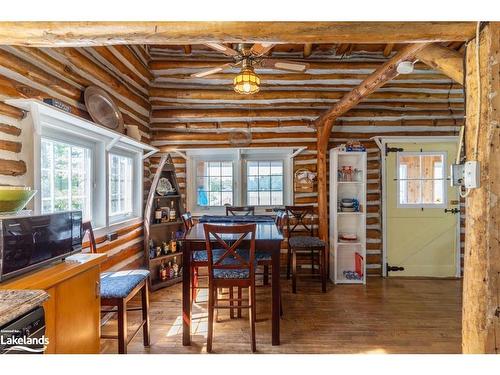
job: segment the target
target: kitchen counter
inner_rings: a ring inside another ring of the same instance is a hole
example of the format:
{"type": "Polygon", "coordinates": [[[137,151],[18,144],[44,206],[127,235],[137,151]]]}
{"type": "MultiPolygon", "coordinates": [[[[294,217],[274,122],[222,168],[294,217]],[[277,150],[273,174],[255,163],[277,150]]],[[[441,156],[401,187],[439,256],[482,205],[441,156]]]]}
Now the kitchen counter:
{"type": "Polygon", "coordinates": [[[13,320],[23,315],[38,306],[42,305],[49,297],[48,293],[42,290],[0,290],[0,327],[13,320]]]}

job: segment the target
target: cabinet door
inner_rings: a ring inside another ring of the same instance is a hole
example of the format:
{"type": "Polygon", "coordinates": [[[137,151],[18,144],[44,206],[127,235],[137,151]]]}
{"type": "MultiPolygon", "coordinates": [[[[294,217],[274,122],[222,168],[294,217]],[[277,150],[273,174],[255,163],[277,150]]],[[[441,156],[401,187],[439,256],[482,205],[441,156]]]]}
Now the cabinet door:
{"type": "Polygon", "coordinates": [[[57,297],[55,322],[56,324],[56,352],[67,354],[84,354],[99,353],[100,347],[100,341],[99,337],[100,329],[100,307],[99,284],[100,277],[99,267],[94,267],[80,274],[57,285],[56,293],[57,297]]]}

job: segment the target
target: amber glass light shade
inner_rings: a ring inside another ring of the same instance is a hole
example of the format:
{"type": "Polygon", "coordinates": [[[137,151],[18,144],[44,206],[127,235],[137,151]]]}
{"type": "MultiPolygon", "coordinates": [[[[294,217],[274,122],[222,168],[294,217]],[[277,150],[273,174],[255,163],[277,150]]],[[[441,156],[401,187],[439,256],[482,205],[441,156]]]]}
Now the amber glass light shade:
{"type": "Polygon", "coordinates": [[[242,94],[246,94],[247,95],[257,93],[259,90],[260,83],[260,79],[255,73],[253,67],[244,67],[238,75],[234,79],[233,83],[235,92],[242,94]]]}

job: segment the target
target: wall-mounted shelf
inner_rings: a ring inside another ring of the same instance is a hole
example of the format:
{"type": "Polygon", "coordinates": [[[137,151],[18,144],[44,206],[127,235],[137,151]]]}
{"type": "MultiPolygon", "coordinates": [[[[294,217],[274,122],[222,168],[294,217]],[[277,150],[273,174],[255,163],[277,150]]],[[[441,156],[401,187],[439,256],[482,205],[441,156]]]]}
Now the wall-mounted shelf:
{"type": "Polygon", "coordinates": [[[330,253],[330,279],[337,284],[366,284],[366,189],[367,163],[366,152],[345,152],[333,148],[330,152],[330,253]],[[339,201],[346,198],[359,200],[359,211],[353,212],[344,212],[339,209],[339,201]],[[358,171],[353,181],[346,181],[340,180],[338,172],[343,167],[349,167],[358,171]],[[344,241],[340,239],[342,233],[356,234],[357,238],[352,241],[344,241]]]}

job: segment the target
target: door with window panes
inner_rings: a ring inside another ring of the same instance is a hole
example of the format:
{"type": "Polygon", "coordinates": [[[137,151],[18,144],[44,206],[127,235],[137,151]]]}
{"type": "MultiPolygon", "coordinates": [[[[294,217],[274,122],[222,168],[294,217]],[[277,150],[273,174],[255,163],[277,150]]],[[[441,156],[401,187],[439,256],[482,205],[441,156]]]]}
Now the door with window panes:
{"type": "Polygon", "coordinates": [[[385,161],[386,237],[386,263],[388,276],[447,277],[457,276],[457,267],[459,267],[457,245],[457,230],[459,223],[458,213],[449,212],[453,208],[459,208],[459,200],[457,188],[449,186],[448,173],[456,154],[456,143],[448,142],[444,143],[387,143],[388,151],[385,161]]]}

